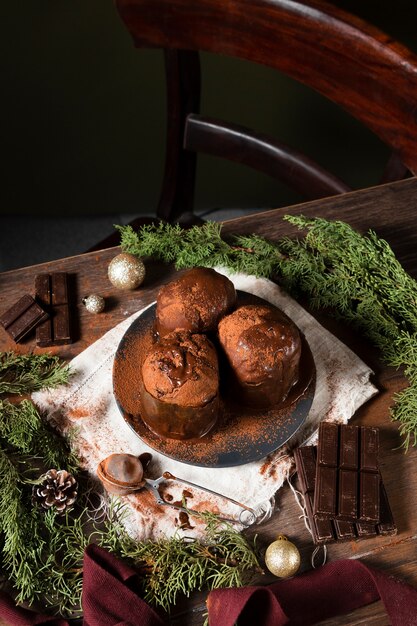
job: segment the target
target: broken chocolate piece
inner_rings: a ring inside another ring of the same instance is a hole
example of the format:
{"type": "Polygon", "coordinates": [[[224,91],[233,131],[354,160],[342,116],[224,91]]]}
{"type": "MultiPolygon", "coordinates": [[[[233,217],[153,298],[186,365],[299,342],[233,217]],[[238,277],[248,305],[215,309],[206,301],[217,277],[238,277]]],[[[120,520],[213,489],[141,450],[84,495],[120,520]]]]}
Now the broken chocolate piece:
{"type": "Polygon", "coordinates": [[[392,514],[382,479],[379,474],[380,501],[381,505],[380,514],[380,520],[378,524],[371,522],[352,522],[314,515],[313,510],[314,496],[316,481],[316,449],[313,445],[297,448],[294,453],[300,488],[304,497],[306,512],[314,543],[318,545],[341,541],[364,538],[379,535],[395,535],[397,531],[392,514]]]}
{"type": "Polygon", "coordinates": [[[6,331],[17,344],[20,341],[41,323],[48,318],[48,314],[30,295],[26,294],[21,298],[0,317],[0,322],[6,331]]]}
{"type": "Polygon", "coordinates": [[[370,427],[361,427],[321,422],[319,429],[319,437],[317,455],[316,482],[315,496],[313,508],[315,515],[350,522],[370,522],[377,523],[379,519],[379,508],[378,429],[370,427]]]}
{"type": "Polygon", "coordinates": [[[46,347],[71,343],[72,339],[70,329],[70,322],[67,279],[67,273],[54,273],[52,274],[40,274],[36,276],[35,283],[36,297],[41,303],[50,313],[50,319],[45,322],[37,328],[37,345],[41,347],[46,347]]]}

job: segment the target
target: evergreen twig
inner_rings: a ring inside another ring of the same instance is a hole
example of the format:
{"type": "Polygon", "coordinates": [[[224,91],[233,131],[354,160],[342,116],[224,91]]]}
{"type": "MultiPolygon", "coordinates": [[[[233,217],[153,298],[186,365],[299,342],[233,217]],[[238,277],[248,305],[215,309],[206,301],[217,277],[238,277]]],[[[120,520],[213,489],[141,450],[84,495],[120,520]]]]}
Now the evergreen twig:
{"type": "Polygon", "coordinates": [[[281,274],[286,288],[293,292],[298,290],[308,294],[312,308],[332,308],[340,318],[352,323],[381,350],[382,359],[389,365],[396,367],[404,367],[404,372],[409,382],[409,387],[394,396],[395,403],[391,409],[391,418],[400,422],[400,431],[404,438],[404,448],[417,444],[417,282],[404,270],[387,242],[379,238],[372,230],[363,236],[347,224],[340,221],[330,222],[321,218],[310,219],[303,217],[286,216],[287,220],[301,229],[308,229],[305,238],[301,240],[286,239],[280,242],[280,249],[287,258],[281,265],[281,274]]]}
{"type": "Polygon", "coordinates": [[[31,393],[46,388],[54,388],[67,382],[69,378],[69,367],[61,362],[59,357],[46,354],[37,355],[31,354],[27,354],[23,355],[12,352],[0,352],[0,395],[7,394],[16,394],[31,393]]]}
{"type": "Polygon", "coordinates": [[[0,443],[2,438],[10,447],[23,455],[30,455],[34,458],[42,459],[47,468],[66,468],[69,472],[78,471],[78,461],[75,455],[68,447],[62,438],[45,424],[34,404],[28,400],[24,400],[17,404],[12,404],[9,400],[0,400],[0,443]]]}
{"type": "Polygon", "coordinates": [[[121,235],[121,245],[123,250],[139,256],[150,256],[168,263],[174,262],[177,269],[191,267],[199,265],[209,267],[224,266],[236,271],[252,273],[258,276],[271,276],[275,271],[282,257],[278,249],[271,243],[257,236],[235,238],[231,246],[221,238],[221,224],[208,222],[201,226],[195,226],[187,230],[183,229],[179,226],[161,223],[157,225],[144,225],[137,234],[130,226],[116,226],[121,235]]]}
{"type": "Polygon", "coordinates": [[[16,602],[32,602],[40,599],[57,608],[62,615],[78,609],[80,599],[82,580],[82,551],[88,542],[81,520],[86,516],[84,511],[74,519],[67,517],[63,520],[57,517],[53,509],[44,513],[31,504],[31,481],[28,477],[28,471],[26,467],[23,473],[19,473],[19,462],[0,450],[0,516],[2,520],[3,545],[2,550],[2,568],[17,591],[16,602]]]}
{"type": "MultiPolygon", "coordinates": [[[[77,603],[81,589],[81,580],[75,581],[65,568],[56,564],[68,544],[62,520],[55,522],[55,513],[51,510],[45,515],[32,505],[31,497],[32,485],[39,478],[39,474],[53,467],[58,468],[65,467],[70,473],[78,470],[78,461],[63,439],[45,424],[33,403],[27,399],[14,404],[7,399],[0,399],[0,474],[1,568],[17,589],[17,601],[32,602],[41,597],[67,611],[71,609],[75,591],[79,589],[77,603]]],[[[56,357],[48,355],[20,355],[10,352],[0,354],[0,394],[26,394],[44,388],[54,387],[68,381],[69,368],[56,357]]],[[[81,527],[71,524],[66,527],[74,536],[69,554],[81,553],[83,544],[83,533],[74,534],[74,529],[81,527]]]]}
{"type": "MultiPolygon", "coordinates": [[[[126,512],[119,503],[112,502],[104,525],[97,525],[91,515],[89,492],[78,472],[79,493],[76,508],[60,518],[52,508],[45,513],[31,501],[32,487],[42,473],[51,468],[64,468],[75,474],[79,471],[77,461],[64,441],[45,424],[35,406],[28,399],[15,404],[6,399],[0,399],[0,518],[2,522],[0,540],[0,558],[1,568],[17,591],[17,601],[30,603],[41,599],[62,615],[76,614],[80,609],[84,549],[92,540],[131,561],[141,571],[145,598],[151,603],[169,610],[181,593],[187,595],[194,589],[211,588],[227,585],[241,585],[254,567],[259,567],[254,552],[240,534],[231,528],[217,528],[214,517],[208,520],[208,545],[176,536],[156,543],[134,541],[127,533],[123,525],[123,518],[126,512]]],[[[45,386],[54,386],[67,380],[68,372],[55,357],[22,356],[4,352],[0,358],[1,393],[27,393],[45,386]]]]}
{"type": "Polygon", "coordinates": [[[361,235],[344,222],[323,220],[319,218],[309,219],[302,216],[284,216],[288,221],[307,232],[304,239],[282,239],[274,244],[256,235],[233,237],[229,243],[221,239],[221,225],[210,222],[187,230],[161,223],[157,226],[144,226],[136,234],[131,227],[117,227],[121,235],[121,246],[125,251],[142,256],[152,256],[167,262],[175,262],[177,269],[199,265],[211,267],[223,266],[234,272],[240,271],[260,276],[277,278],[292,295],[308,294],[311,307],[332,310],[342,319],[353,324],[381,350],[384,362],[395,367],[403,367],[411,386],[394,396],[395,403],[391,411],[392,418],[399,421],[406,448],[417,443],[417,282],[409,276],[396,258],[388,243],[371,231],[365,235],[361,235]]]}
{"type": "Polygon", "coordinates": [[[219,520],[217,516],[209,513],[198,514],[206,524],[204,542],[177,535],[169,539],[165,538],[155,542],[149,541],[135,542],[121,526],[114,533],[114,521],[109,526],[109,536],[101,538],[101,544],[132,563],[141,575],[142,592],[146,601],[154,606],[159,606],[167,611],[176,603],[179,595],[189,596],[193,591],[205,589],[209,590],[222,587],[239,587],[249,582],[256,571],[262,573],[255,550],[242,535],[230,525],[219,520]]]}

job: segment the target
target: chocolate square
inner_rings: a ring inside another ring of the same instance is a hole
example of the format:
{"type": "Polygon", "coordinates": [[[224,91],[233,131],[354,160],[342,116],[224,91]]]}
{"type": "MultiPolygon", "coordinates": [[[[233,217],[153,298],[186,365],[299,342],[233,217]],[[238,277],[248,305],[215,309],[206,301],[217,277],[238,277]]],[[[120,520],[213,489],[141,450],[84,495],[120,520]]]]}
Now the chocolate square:
{"type": "Polygon", "coordinates": [[[72,342],[69,307],[67,273],[61,273],[43,274],[36,275],[35,284],[36,297],[50,313],[50,318],[43,324],[37,328],[37,345],[41,347],[47,347],[67,344],[72,342]]]}
{"type": "Polygon", "coordinates": [[[0,317],[0,323],[15,342],[18,343],[41,323],[48,319],[48,314],[30,295],[26,294],[21,298],[0,317]]]}

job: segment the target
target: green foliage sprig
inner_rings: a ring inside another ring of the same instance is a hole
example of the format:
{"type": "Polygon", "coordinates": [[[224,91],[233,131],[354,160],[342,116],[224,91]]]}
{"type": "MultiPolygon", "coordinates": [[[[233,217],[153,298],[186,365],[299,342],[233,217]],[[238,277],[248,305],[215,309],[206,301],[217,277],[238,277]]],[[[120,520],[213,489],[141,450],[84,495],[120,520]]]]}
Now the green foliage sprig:
{"type": "MultiPolygon", "coordinates": [[[[239,533],[213,516],[207,516],[207,541],[203,543],[178,536],[156,542],[136,542],[128,535],[122,523],[126,512],[120,503],[113,502],[104,516],[105,520],[98,524],[94,518],[95,514],[87,481],[79,471],[77,458],[69,449],[66,442],[46,425],[35,406],[28,399],[15,404],[6,399],[0,399],[0,568],[15,588],[17,601],[30,603],[40,600],[61,615],[77,615],[80,611],[84,550],[89,543],[95,542],[131,562],[140,571],[144,597],[152,604],[168,610],[176,601],[179,594],[189,595],[193,590],[242,585],[259,565],[253,549],[239,533]],[[53,508],[45,512],[32,503],[32,487],[41,474],[52,467],[65,469],[78,476],[79,492],[76,509],[59,518],[53,508]]],[[[54,386],[68,380],[69,372],[56,357],[25,355],[0,354],[0,393],[26,393],[47,386],[54,386]]]]}
{"type": "Polygon", "coordinates": [[[48,468],[57,468],[64,467],[70,472],[76,472],[78,468],[78,460],[68,447],[60,436],[46,425],[34,404],[28,400],[24,400],[15,405],[8,400],[0,399],[0,444],[4,451],[11,451],[30,456],[41,461],[43,466],[48,468]]]}
{"type": "Polygon", "coordinates": [[[33,482],[38,475],[32,463],[39,460],[28,455],[22,456],[0,450],[0,516],[2,520],[2,536],[3,542],[1,558],[2,569],[17,591],[16,601],[31,603],[38,600],[64,615],[79,610],[82,584],[82,566],[83,552],[91,537],[91,518],[86,507],[88,491],[83,490],[76,513],[67,513],[64,518],[58,517],[54,509],[44,512],[32,504],[31,495],[33,482]]]}
{"type": "MultiPolygon", "coordinates": [[[[70,609],[69,596],[73,597],[73,589],[81,588],[81,577],[78,583],[74,582],[74,572],[60,561],[68,542],[65,528],[73,530],[73,524],[66,525],[56,519],[54,512],[50,511],[45,515],[33,506],[31,499],[32,486],[43,472],[51,468],[65,468],[72,473],[78,471],[78,462],[64,440],[46,425],[34,404],[28,400],[13,403],[7,399],[0,398],[0,516],[1,522],[0,539],[1,551],[0,568],[17,590],[17,600],[31,602],[47,595],[48,601],[66,611],[70,609]]],[[[68,381],[69,369],[56,357],[48,355],[20,355],[9,352],[0,354],[0,394],[26,394],[44,387],[54,387],[68,381]]],[[[71,555],[82,546],[82,537],[78,534],[72,544],[71,555]]]]}
{"type": "Polygon", "coordinates": [[[400,431],[404,438],[405,449],[417,442],[417,283],[402,267],[388,243],[370,230],[366,235],[361,235],[347,224],[340,221],[331,222],[317,218],[312,220],[302,217],[286,217],[289,221],[300,229],[308,229],[305,238],[301,240],[284,240],[280,247],[282,253],[287,257],[287,261],[281,264],[283,277],[286,287],[292,291],[299,290],[309,295],[312,308],[332,308],[339,317],[353,324],[380,349],[383,360],[389,365],[396,367],[404,367],[404,372],[409,382],[409,387],[394,396],[395,403],[391,409],[391,417],[400,422],[400,431]]]}
{"type": "Polygon", "coordinates": [[[246,237],[242,236],[233,238],[233,242],[229,244],[221,238],[221,224],[208,222],[203,225],[193,227],[188,230],[183,229],[178,225],[172,225],[161,223],[157,225],[144,225],[137,234],[130,226],[116,226],[121,235],[121,245],[123,250],[139,256],[150,256],[169,263],[174,262],[177,269],[199,266],[213,267],[224,266],[236,272],[240,271],[261,276],[272,276],[276,271],[282,256],[275,245],[257,236],[246,237]]]}
{"type": "Polygon", "coordinates": [[[120,232],[122,250],[143,256],[152,256],[167,262],[175,262],[177,269],[199,265],[211,267],[223,266],[232,271],[240,271],[260,276],[277,278],[291,294],[307,294],[312,307],[333,310],[342,319],[353,324],[381,350],[384,361],[393,367],[403,367],[410,386],[395,396],[395,403],[391,411],[392,418],[399,421],[405,447],[417,444],[417,283],[407,273],[398,261],[388,243],[372,232],[362,235],[343,222],[292,216],[285,216],[286,220],[308,232],[303,239],[283,239],[275,244],[255,235],[234,237],[228,243],[221,238],[221,225],[209,223],[186,230],[171,225],[145,226],[136,233],[129,227],[117,227],[120,232]]]}
{"type": "Polygon", "coordinates": [[[0,395],[7,394],[19,394],[30,393],[45,388],[53,388],[69,381],[69,370],[68,366],[62,363],[58,357],[47,354],[36,355],[32,354],[21,355],[13,352],[2,352],[0,355],[0,395]]]}
{"type": "Polygon", "coordinates": [[[158,606],[167,611],[176,603],[179,595],[189,596],[193,591],[208,590],[224,587],[239,587],[249,582],[256,572],[262,573],[255,550],[243,536],[229,524],[218,519],[216,515],[202,512],[199,516],[206,524],[204,541],[183,537],[178,534],[169,539],[161,539],[155,542],[148,541],[136,542],[129,536],[121,525],[114,533],[115,523],[111,523],[109,539],[103,538],[101,544],[122,557],[130,560],[140,573],[142,590],[144,599],[153,606],[158,606]]]}

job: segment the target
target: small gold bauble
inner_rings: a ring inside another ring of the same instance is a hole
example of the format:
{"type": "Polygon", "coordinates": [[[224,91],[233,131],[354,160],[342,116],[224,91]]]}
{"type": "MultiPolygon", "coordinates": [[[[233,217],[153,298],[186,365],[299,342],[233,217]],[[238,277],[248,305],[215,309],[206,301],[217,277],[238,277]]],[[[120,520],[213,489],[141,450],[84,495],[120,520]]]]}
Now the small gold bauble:
{"type": "Polygon", "coordinates": [[[265,555],[265,563],[269,571],[276,576],[282,578],[287,578],[296,574],[300,566],[300,554],[296,546],[283,535],[279,535],[275,541],[268,546],[265,555]]]}
{"type": "Polygon", "coordinates": [[[104,298],[100,295],[92,294],[83,298],[82,301],[88,312],[95,314],[101,313],[105,307],[105,302],[104,298]]]}
{"type": "Polygon", "coordinates": [[[142,283],[145,277],[145,267],[143,261],[132,254],[126,253],[122,253],[113,258],[108,267],[108,277],[113,286],[119,289],[128,290],[134,289],[142,283]]]}

